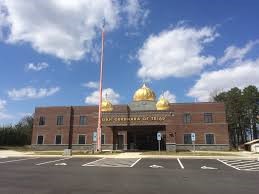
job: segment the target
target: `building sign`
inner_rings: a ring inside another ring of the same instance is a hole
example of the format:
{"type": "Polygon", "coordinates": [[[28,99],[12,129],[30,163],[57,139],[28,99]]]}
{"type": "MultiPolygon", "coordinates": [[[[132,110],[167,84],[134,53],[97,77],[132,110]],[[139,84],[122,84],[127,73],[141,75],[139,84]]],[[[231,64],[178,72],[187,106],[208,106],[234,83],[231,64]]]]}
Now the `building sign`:
{"type": "Polygon", "coordinates": [[[104,117],[102,118],[102,122],[108,123],[111,122],[116,122],[114,123],[123,122],[133,122],[150,121],[165,121],[166,117],[164,116],[144,116],[140,117],[141,116],[137,117],[104,117]]]}

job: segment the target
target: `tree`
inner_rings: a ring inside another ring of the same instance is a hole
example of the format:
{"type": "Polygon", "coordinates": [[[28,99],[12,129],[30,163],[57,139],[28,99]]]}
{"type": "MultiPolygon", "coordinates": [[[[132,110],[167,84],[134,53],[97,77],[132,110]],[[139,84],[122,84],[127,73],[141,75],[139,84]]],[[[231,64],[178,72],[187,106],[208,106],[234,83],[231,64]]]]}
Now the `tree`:
{"type": "Polygon", "coordinates": [[[33,116],[27,116],[23,118],[14,126],[10,125],[11,126],[4,126],[0,128],[0,145],[8,145],[17,146],[30,145],[31,143],[32,132],[33,126],[33,116]]]}
{"type": "Polygon", "coordinates": [[[244,110],[246,114],[245,122],[247,127],[249,128],[251,132],[251,137],[252,135],[254,139],[257,139],[257,128],[256,130],[257,117],[259,114],[257,101],[259,98],[259,93],[258,89],[254,86],[249,86],[243,89],[243,94],[244,106],[245,104],[244,110]]]}
{"type": "Polygon", "coordinates": [[[235,147],[246,142],[247,140],[247,129],[250,129],[251,132],[253,132],[253,138],[257,138],[256,122],[258,121],[257,117],[259,112],[259,105],[256,103],[259,98],[259,94],[258,89],[254,86],[248,86],[241,91],[239,88],[235,87],[228,91],[220,93],[214,96],[214,101],[219,102],[224,102],[226,109],[226,117],[228,124],[229,131],[231,144],[235,147]]]}

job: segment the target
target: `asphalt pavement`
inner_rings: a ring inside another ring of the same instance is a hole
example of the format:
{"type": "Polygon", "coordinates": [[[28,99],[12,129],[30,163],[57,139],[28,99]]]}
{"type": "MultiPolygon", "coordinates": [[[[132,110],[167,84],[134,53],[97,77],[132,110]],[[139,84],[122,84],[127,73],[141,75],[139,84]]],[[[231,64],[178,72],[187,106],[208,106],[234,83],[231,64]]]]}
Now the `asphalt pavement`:
{"type": "Polygon", "coordinates": [[[0,194],[56,194],[60,193],[64,194],[99,193],[135,193],[147,194],[158,193],[188,193],[199,194],[204,193],[217,194],[221,192],[230,194],[259,193],[258,181],[259,179],[259,161],[253,160],[241,160],[222,161],[215,159],[163,159],[141,158],[90,158],[56,157],[46,158],[36,157],[32,158],[18,157],[10,157],[6,158],[0,158],[0,194]],[[236,163],[240,169],[234,168],[236,163]],[[245,166],[248,166],[251,170],[247,170],[245,166]]]}

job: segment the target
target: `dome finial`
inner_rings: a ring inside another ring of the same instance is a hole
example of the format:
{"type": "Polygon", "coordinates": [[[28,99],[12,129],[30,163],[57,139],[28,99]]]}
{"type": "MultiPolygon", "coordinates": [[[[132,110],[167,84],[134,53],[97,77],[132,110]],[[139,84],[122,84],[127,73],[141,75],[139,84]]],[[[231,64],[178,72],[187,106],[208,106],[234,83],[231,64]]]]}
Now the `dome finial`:
{"type": "Polygon", "coordinates": [[[108,99],[108,94],[106,91],[105,96],[105,98],[102,102],[102,110],[103,112],[112,111],[113,109],[113,105],[112,104],[108,99]]]}
{"type": "Polygon", "coordinates": [[[164,91],[162,90],[161,98],[164,98],[164,91]]]}
{"type": "Polygon", "coordinates": [[[133,101],[154,101],[156,100],[156,96],[154,92],[148,87],[147,87],[145,83],[143,83],[142,87],[138,89],[135,93],[133,97],[133,101]]]}
{"type": "Polygon", "coordinates": [[[157,110],[168,110],[169,108],[169,102],[165,97],[163,90],[162,93],[160,96],[160,98],[157,102],[156,106],[157,110]]]}

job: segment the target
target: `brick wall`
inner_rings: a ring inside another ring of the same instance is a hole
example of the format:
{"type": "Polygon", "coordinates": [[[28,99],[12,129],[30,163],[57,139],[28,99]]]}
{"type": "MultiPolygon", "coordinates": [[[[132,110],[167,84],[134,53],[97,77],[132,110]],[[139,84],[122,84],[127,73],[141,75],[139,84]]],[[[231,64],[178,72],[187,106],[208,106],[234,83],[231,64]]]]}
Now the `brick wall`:
{"type": "MultiPolygon", "coordinates": [[[[223,103],[175,103],[170,105],[170,109],[167,114],[168,115],[164,123],[166,131],[166,142],[170,144],[183,144],[184,134],[193,132],[196,133],[197,144],[205,144],[205,133],[213,133],[215,137],[215,144],[229,144],[228,131],[225,113],[225,108],[223,103]],[[204,123],[204,113],[208,112],[213,114],[213,123],[204,123]],[[183,123],[183,117],[184,113],[191,113],[191,123],[187,124],[183,123]]],[[[71,116],[71,107],[37,107],[35,110],[35,116],[32,140],[32,144],[36,144],[37,136],[42,134],[44,137],[44,144],[55,144],[55,137],[58,133],[62,135],[62,144],[68,144],[69,142],[70,118],[73,118],[73,125],[71,129],[73,130],[72,143],[74,144],[78,144],[78,135],[82,134],[86,135],[86,144],[92,144],[93,132],[96,131],[98,118],[98,106],[73,106],[73,115],[71,116]],[[80,125],[79,120],[80,116],[86,116],[87,120],[87,125],[80,125]],[[64,124],[60,126],[57,125],[57,116],[64,116],[64,124]],[[46,122],[44,126],[39,126],[39,120],[40,116],[44,116],[46,118],[46,122]]],[[[113,133],[112,127],[106,126],[102,130],[105,135],[105,144],[112,144],[116,141],[116,137],[113,133]]],[[[127,113],[128,109],[127,105],[115,105],[113,112],[120,113],[127,113]]]]}

